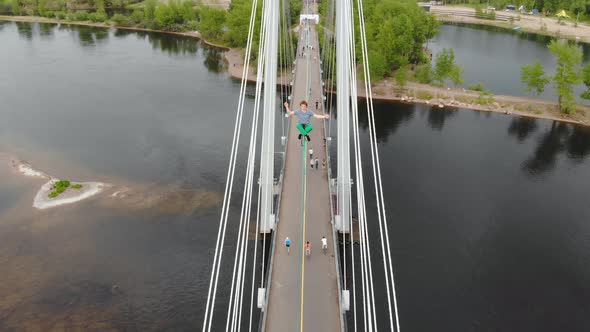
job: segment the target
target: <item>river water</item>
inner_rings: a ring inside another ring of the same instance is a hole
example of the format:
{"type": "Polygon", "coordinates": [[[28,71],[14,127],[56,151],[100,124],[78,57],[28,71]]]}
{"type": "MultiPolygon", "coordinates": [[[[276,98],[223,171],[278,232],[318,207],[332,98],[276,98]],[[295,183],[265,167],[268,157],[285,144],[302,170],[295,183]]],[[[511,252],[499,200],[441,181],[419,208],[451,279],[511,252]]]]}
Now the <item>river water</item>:
{"type": "MultiPolygon", "coordinates": [[[[202,47],[192,39],[159,34],[23,23],[0,23],[0,179],[0,330],[31,330],[72,329],[136,331],[193,331],[202,321],[233,128],[239,85],[224,73],[220,52],[202,47]],[[8,163],[13,155],[52,175],[85,181],[99,180],[129,189],[141,199],[130,200],[101,197],[68,206],[41,211],[31,209],[32,198],[43,181],[16,175],[8,163]]],[[[586,331],[590,329],[590,204],[590,186],[590,130],[572,125],[464,110],[450,111],[414,106],[377,104],[378,133],[395,267],[402,328],[411,331],[453,330],[457,331],[534,330],[586,331]]],[[[228,279],[220,281],[227,294],[228,279]]]]}

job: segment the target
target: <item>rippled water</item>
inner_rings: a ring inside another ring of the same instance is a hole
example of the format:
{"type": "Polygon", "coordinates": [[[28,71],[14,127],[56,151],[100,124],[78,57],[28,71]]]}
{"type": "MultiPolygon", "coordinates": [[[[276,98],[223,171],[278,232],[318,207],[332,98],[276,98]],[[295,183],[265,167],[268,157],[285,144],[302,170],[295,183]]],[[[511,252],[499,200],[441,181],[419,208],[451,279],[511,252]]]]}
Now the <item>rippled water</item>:
{"type": "MultiPolygon", "coordinates": [[[[220,52],[202,47],[192,39],[154,34],[36,24],[0,22],[0,152],[0,254],[0,331],[68,329],[139,331],[191,331],[200,326],[220,208],[218,194],[223,190],[239,85],[224,74],[220,52]],[[137,197],[115,203],[104,197],[45,211],[35,211],[29,206],[41,181],[16,175],[8,164],[11,155],[21,158],[49,174],[79,180],[99,180],[134,189],[137,197]]],[[[590,136],[589,129],[561,123],[462,110],[452,111],[415,106],[377,104],[377,121],[385,190],[395,264],[402,329],[410,331],[505,331],[586,331],[590,329],[590,245],[589,164],[590,136]]],[[[385,299],[379,298],[379,314],[383,314],[385,299]]],[[[227,291],[227,280],[222,280],[222,295],[227,291]]]]}

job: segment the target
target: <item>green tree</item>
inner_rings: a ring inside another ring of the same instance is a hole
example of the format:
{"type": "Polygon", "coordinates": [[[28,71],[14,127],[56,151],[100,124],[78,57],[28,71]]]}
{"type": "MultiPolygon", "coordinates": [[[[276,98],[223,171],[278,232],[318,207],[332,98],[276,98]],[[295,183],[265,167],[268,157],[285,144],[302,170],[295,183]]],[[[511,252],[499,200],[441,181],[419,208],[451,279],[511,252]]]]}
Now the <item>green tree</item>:
{"type": "Polygon", "coordinates": [[[557,65],[556,72],[552,79],[557,92],[559,109],[566,113],[575,113],[575,101],[573,89],[573,86],[582,82],[582,78],[580,74],[580,70],[579,66],[582,60],[582,53],[578,45],[570,43],[553,40],[549,43],[548,47],[550,51],[556,58],[557,65]]]}
{"type": "Polygon", "coordinates": [[[12,0],[11,5],[12,9],[11,9],[13,14],[16,15],[21,15],[22,13],[21,4],[19,0],[12,0]]]}
{"type": "MultiPolygon", "coordinates": [[[[252,8],[252,1],[237,0],[233,0],[229,10],[227,13],[225,23],[228,27],[225,38],[232,47],[245,47],[247,43],[248,32],[251,12],[252,8]]],[[[257,11],[256,23],[259,23],[261,17],[259,12],[257,11]]],[[[209,12],[205,12],[200,16],[212,14],[209,12]]]]}
{"type": "Polygon", "coordinates": [[[185,1],[184,1],[179,9],[181,15],[184,21],[186,22],[190,21],[195,20],[196,16],[195,10],[194,10],[193,6],[194,6],[193,2],[189,0],[185,1]]]}
{"type": "Polygon", "coordinates": [[[582,72],[582,78],[583,82],[586,87],[586,91],[584,91],[581,95],[581,97],[585,99],[590,100],[590,64],[589,64],[585,66],[584,65],[582,72]]]}
{"type": "Polygon", "coordinates": [[[303,3],[302,0],[289,0],[289,5],[291,21],[291,25],[293,25],[298,24],[301,11],[303,7],[303,3]]]}
{"type": "Polygon", "coordinates": [[[416,72],[415,76],[419,83],[426,84],[428,84],[432,82],[432,68],[430,63],[427,63],[416,67],[416,72]]]}
{"type": "Polygon", "coordinates": [[[175,31],[180,30],[180,26],[184,21],[180,4],[177,0],[169,0],[167,4],[161,2],[157,7],[155,11],[155,21],[158,28],[175,31]]]}
{"type": "MultiPolygon", "coordinates": [[[[380,54],[385,58],[385,75],[377,72],[382,71],[381,63],[373,63],[383,59],[379,56],[369,57],[369,65],[371,72],[371,77],[378,77],[390,75],[396,69],[407,63],[412,64],[424,63],[428,60],[424,51],[424,44],[438,32],[438,21],[419,7],[415,1],[409,0],[363,0],[368,53],[380,54]]],[[[355,52],[358,59],[362,59],[361,44],[357,41],[355,52]]],[[[359,20],[355,18],[355,29],[356,33],[360,32],[358,24],[359,20]]]]}
{"type": "Polygon", "coordinates": [[[388,65],[387,67],[385,56],[381,53],[374,50],[369,50],[368,57],[370,65],[370,69],[371,79],[375,81],[382,80],[388,71],[388,65]]]}
{"type": "Polygon", "coordinates": [[[153,21],[155,18],[156,5],[156,1],[154,0],[147,0],[145,4],[144,11],[144,15],[145,19],[150,20],[148,21],[153,21]]]}
{"type": "Polygon", "coordinates": [[[408,77],[407,69],[407,65],[404,65],[399,68],[398,69],[394,76],[396,82],[400,89],[404,89],[406,85],[408,77]]]}
{"type": "Polygon", "coordinates": [[[212,39],[216,39],[221,37],[223,33],[226,20],[226,11],[222,9],[213,8],[211,7],[205,6],[200,9],[200,15],[199,30],[202,35],[206,38],[212,39]]]}
{"type": "Polygon", "coordinates": [[[123,14],[117,13],[111,17],[111,21],[116,25],[114,26],[123,26],[121,27],[131,26],[132,24],[131,20],[123,14]]]}
{"type": "Polygon", "coordinates": [[[462,84],[464,83],[463,78],[463,74],[464,72],[462,68],[457,65],[454,65],[451,70],[449,74],[449,78],[453,84],[458,85],[462,84]]]}
{"type": "Polygon", "coordinates": [[[440,85],[444,85],[446,79],[450,79],[453,83],[458,84],[462,84],[462,77],[463,71],[459,66],[455,64],[455,59],[453,50],[449,48],[443,48],[436,56],[436,60],[434,68],[434,80],[438,81],[440,85]]]}
{"type": "Polygon", "coordinates": [[[537,61],[530,65],[523,65],[521,68],[521,80],[526,86],[526,91],[529,92],[534,91],[538,95],[543,94],[545,87],[550,80],[550,78],[545,75],[544,69],[540,61],[537,61]]]}

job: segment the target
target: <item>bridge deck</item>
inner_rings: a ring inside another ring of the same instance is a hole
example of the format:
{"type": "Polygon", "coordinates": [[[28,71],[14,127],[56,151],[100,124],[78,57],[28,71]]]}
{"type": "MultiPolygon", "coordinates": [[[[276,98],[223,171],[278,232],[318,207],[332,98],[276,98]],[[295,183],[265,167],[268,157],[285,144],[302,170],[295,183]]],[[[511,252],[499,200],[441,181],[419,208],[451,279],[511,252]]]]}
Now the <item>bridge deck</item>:
{"type": "MultiPolygon", "coordinates": [[[[327,169],[322,167],[322,160],[326,159],[324,143],[324,120],[313,118],[312,123],[314,127],[307,149],[312,148],[314,152],[313,158],[319,158],[319,171],[309,165],[309,152],[305,153],[306,190],[304,195],[302,178],[304,174],[301,142],[297,139],[296,118],[293,118],[289,132],[282,197],[277,228],[277,236],[266,324],[266,332],[315,331],[340,331],[341,327],[336,265],[334,255],[330,208],[330,198],[327,169]],[[305,241],[310,241],[312,248],[311,256],[307,257],[303,254],[305,241]],[[326,236],[329,249],[325,255],[321,249],[321,236],[326,236]],[[292,242],[290,255],[286,251],[284,241],[288,235],[292,242]],[[301,206],[305,195],[305,207],[301,206]],[[301,214],[305,210],[305,219],[301,214]]],[[[315,101],[321,101],[321,82],[317,33],[312,25],[309,30],[309,38],[305,38],[305,29],[300,29],[300,35],[292,103],[291,108],[295,110],[301,100],[306,99],[306,86],[310,85],[311,97],[308,101],[310,109],[315,110],[315,101]],[[300,56],[302,45],[309,43],[314,49],[304,57],[300,56]]]]}

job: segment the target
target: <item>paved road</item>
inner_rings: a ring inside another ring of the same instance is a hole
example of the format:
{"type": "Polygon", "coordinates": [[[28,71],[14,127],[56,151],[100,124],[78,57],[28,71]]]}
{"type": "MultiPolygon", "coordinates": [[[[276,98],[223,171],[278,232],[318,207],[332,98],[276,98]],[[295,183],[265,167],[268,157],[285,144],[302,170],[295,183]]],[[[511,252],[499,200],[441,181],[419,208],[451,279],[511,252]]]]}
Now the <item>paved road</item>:
{"type": "MultiPolygon", "coordinates": [[[[277,237],[266,327],[268,332],[315,331],[337,332],[341,330],[336,269],[332,245],[332,234],[327,169],[322,168],[322,160],[326,159],[324,145],[324,120],[312,119],[313,130],[308,148],[312,148],[314,152],[313,158],[319,158],[320,170],[310,168],[308,152],[303,156],[301,142],[297,139],[296,118],[292,119],[289,134],[282,199],[277,228],[277,237]],[[321,249],[321,236],[327,236],[329,250],[325,256],[321,249]],[[310,241],[312,248],[311,256],[304,256],[304,241],[310,241]],[[292,244],[290,255],[285,251],[284,240],[287,236],[291,238],[292,244]],[[305,173],[306,183],[301,180],[305,173]],[[305,170],[302,164],[305,157],[305,170]],[[305,208],[301,205],[305,200],[305,208]],[[305,218],[301,213],[305,210],[305,218]]],[[[314,49],[303,57],[299,56],[302,46],[308,41],[305,37],[305,29],[300,29],[300,34],[292,110],[296,109],[300,101],[305,99],[308,83],[312,94],[308,101],[311,109],[315,109],[315,100],[321,101],[321,91],[317,33],[312,25],[310,28],[309,43],[314,49]]]]}

